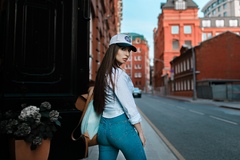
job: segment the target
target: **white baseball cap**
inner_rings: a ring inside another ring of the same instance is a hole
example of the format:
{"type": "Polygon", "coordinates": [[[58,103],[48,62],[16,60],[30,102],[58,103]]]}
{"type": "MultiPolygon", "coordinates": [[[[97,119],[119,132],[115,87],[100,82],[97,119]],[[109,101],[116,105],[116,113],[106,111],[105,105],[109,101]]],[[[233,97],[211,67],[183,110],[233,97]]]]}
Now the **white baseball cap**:
{"type": "Polygon", "coordinates": [[[130,47],[132,51],[136,52],[137,51],[136,47],[133,46],[132,43],[131,37],[125,34],[116,34],[118,35],[114,35],[111,39],[109,45],[116,44],[119,46],[124,47],[130,47]]]}

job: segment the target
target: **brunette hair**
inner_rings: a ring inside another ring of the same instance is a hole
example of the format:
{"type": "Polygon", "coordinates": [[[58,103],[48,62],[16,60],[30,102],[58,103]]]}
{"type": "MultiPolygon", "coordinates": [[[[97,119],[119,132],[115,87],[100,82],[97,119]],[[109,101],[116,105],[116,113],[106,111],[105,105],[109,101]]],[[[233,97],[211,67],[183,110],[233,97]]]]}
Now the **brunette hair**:
{"type": "Polygon", "coordinates": [[[113,88],[113,92],[115,87],[114,81],[112,75],[113,70],[119,68],[120,68],[116,59],[116,54],[118,53],[119,47],[119,46],[115,44],[111,44],[113,45],[110,45],[106,52],[104,57],[98,70],[95,82],[94,93],[94,99],[93,103],[96,113],[101,114],[102,114],[104,109],[105,103],[106,93],[107,81],[108,77],[110,78],[110,82],[113,88]]]}

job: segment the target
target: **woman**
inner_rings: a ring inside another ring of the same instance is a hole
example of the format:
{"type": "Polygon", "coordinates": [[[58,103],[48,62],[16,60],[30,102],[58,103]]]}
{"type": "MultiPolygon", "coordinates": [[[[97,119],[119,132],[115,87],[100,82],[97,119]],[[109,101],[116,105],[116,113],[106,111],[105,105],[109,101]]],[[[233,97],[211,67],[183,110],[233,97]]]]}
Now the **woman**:
{"type": "Polygon", "coordinates": [[[119,151],[120,149],[127,160],[145,160],[146,158],[145,152],[143,147],[146,142],[140,123],[141,117],[137,109],[132,93],[134,87],[130,78],[120,67],[123,64],[128,60],[131,51],[136,52],[136,48],[132,45],[131,38],[127,35],[123,34],[119,34],[112,37],[110,41],[109,47],[103,59],[97,74],[94,91],[94,100],[93,102],[95,111],[99,114],[102,114],[98,132],[99,154],[99,160],[116,160],[119,151]]]}

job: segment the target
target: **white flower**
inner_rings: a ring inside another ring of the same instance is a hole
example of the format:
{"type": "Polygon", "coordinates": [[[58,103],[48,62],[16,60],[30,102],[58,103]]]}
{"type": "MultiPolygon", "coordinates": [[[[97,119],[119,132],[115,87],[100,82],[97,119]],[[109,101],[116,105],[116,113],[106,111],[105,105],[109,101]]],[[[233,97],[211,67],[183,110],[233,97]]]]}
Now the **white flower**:
{"type": "Polygon", "coordinates": [[[47,109],[48,110],[52,109],[51,108],[51,104],[48,102],[42,102],[40,106],[40,109],[42,107],[47,109]]]}
{"type": "Polygon", "coordinates": [[[40,109],[38,107],[34,106],[30,106],[25,108],[21,111],[21,112],[19,116],[19,119],[23,120],[27,120],[27,118],[32,117],[36,119],[36,118],[39,119],[39,115],[41,118],[41,114],[39,113],[40,109]]]}
{"type": "Polygon", "coordinates": [[[49,113],[50,121],[52,122],[57,121],[59,116],[59,112],[55,110],[53,110],[49,113]]]}

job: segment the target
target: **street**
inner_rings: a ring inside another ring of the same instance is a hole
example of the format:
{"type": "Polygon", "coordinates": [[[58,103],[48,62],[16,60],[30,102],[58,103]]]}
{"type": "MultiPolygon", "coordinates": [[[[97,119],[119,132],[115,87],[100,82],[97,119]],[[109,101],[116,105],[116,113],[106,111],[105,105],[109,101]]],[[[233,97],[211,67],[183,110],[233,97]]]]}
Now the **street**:
{"type": "Polygon", "coordinates": [[[151,122],[164,136],[177,151],[187,160],[235,160],[240,159],[240,135],[239,137],[240,129],[240,111],[204,104],[199,104],[164,98],[143,93],[142,98],[135,98],[136,103],[140,109],[151,122]]]}

